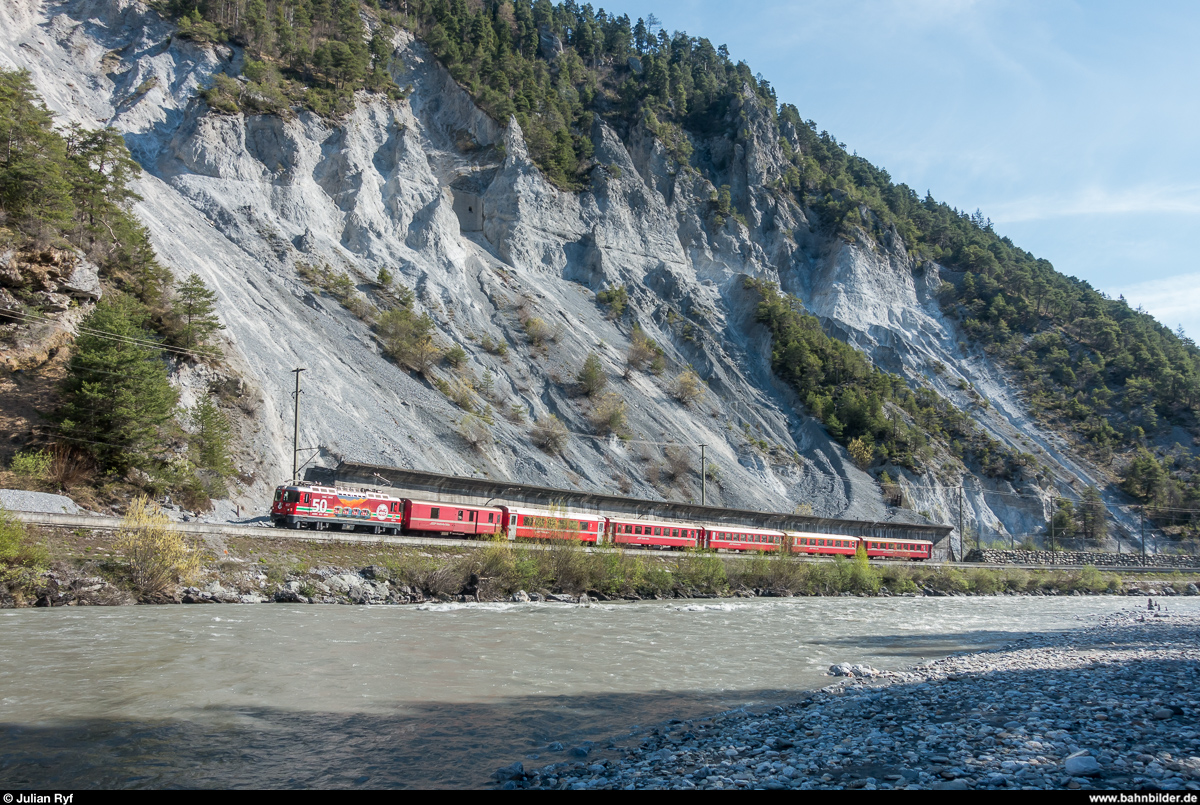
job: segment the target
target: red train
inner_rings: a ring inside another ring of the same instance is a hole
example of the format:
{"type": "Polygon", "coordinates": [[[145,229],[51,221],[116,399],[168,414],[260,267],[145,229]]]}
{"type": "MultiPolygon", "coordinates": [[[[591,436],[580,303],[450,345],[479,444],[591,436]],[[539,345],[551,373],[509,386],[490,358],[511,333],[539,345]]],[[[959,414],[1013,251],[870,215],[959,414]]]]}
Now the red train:
{"type": "Polygon", "coordinates": [[[869,558],[921,561],[931,558],[933,542],[921,540],[893,539],[762,529],[738,525],[643,519],[620,515],[609,517],[589,512],[501,506],[493,507],[423,501],[392,496],[378,490],[300,484],[278,486],[270,514],[276,527],[299,529],[358,531],[372,530],[375,534],[460,536],[501,535],[510,540],[525,539],[540,540],[567,539],[594,544],[612,544],[675,550],[694,548],[743,552],[773,552],[788,549],[794,554],[854,556],[862,546],[869,558]]]}

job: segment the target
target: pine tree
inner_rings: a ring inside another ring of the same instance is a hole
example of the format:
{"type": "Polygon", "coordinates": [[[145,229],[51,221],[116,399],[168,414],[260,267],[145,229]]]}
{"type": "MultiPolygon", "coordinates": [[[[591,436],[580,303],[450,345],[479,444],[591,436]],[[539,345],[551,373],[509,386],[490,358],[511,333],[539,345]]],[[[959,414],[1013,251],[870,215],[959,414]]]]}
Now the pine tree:
{"type": "Polygon", "coordinates": [[[593,397],[601,392],[607,386],[607,377],[605,373],[599,356],[595,352],[589,353],[577,378],[581,388],[589,397],[593,397]]]}
{"type": "MultiPolygon", "coordinates": [[[[214,474],[218,480],[214,487],[221,486],[219,481],[233,474],[234,467],[229,454],[229,448],[232,432],[228,418],[210,396],[201,397],[188,414],[195,432],[190,439],[193,459],[197,466],[214,474]]],[[[222,490],[214,488],[213,492],[220,494],[222,490]]]]}
{"type": "Polygon", "coordinates": [[[51,113],[40,103],[27,72],[9,72],[0,70],[0,208],[17,224],[33,231],[48,225],[55,228],[68,225],[74,212],[70,185],[64,169],[65,151],[63,140],[53,130],[51,113]]]}
{"type": "Polygon", "coordinates": [[[193,272],[177,289],[173,313],[178,323],[178,342],[186,349],[203,348],[209,339],[216,331],[224,329],[215,312],[216,294],[209,289],[198,275],[193,272]]]}
{"type": "Polygon", "coordinates": [[[136,299],[122,294],[109,294],[83,322],[64,386],[65,404],[59,413],[63,435],[97,458],[102,466],[118,470],[145,465],[158,440],[159,429],[171,419],[179,395],[169,384],[161,351],[150,345],[151,335],[144,328],[146,310],[136,299]]]}

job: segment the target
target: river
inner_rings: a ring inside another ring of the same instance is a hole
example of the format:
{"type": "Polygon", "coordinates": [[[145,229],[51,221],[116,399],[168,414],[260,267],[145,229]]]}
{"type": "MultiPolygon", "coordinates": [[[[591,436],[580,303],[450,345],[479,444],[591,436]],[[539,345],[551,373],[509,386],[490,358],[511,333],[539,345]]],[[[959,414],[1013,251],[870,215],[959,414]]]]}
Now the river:
{"type": "MultiPolygon", "coordinates": [[[[669,718],[691,718],[741,706],[766,707],[831,682],[824,672],[834,662],[857,662],[894,670],[956,651],[992,646],[1029,632],[1065,630],[1094,615],[1146,605],[1143,599],[1114,597],[990,598],[813,598],[602,604],[585,607],[556,604],[454,604],[400,607],[247,605],[29,609],[0,611],[0,787],[70,788],[253,787],[483,787],[493,769],[536,753],[531,766],[567,758],[545,746],[615,739],[669,718]]],[[[1200,612],[1200,599],[1165,599],[1169,607],[1200,612]]]]}

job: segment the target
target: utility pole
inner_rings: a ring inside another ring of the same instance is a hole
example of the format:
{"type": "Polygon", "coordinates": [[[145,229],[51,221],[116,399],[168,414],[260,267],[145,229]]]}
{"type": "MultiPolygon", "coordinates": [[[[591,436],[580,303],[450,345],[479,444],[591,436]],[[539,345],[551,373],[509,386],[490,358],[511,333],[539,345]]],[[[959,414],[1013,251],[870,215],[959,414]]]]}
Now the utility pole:
{"type": "Polygon", "coordinates": [[[298,435],[299,421],[300,381],[300,374],[307,369],[301,368],[297,368],[291,371],[296,375],[295,381],[294,404],[294,427],[293,450],[293,468],[292,477],[293,481],[298,481],[298,435]]]}
{"type": "MultiPolygon", "coordinates": [[[[960,539],[960,546],[961,548],[963,537],[963,486],[960,484],[959,493],[959,507],[958,528],[960,539]]],[[[951,561],[956,561],[953,552],[953,546],[952,541],[949,547],[951,556],[950,557],[951,561]]]]}
{"type": "Polygon", "coordinates": [[[1145,526],[1144,525],[1144,507],[1139,508],[1140,522],[1141,537],[1140,535],[1143,563],[1144,567],[1146,560],[1145,526]]]}
{"type": "Polygon", "coordinates": [[[706,444],[701,444],[701,493],[701,506],[706,505],[706,465],[705,454],[706,444]]]}

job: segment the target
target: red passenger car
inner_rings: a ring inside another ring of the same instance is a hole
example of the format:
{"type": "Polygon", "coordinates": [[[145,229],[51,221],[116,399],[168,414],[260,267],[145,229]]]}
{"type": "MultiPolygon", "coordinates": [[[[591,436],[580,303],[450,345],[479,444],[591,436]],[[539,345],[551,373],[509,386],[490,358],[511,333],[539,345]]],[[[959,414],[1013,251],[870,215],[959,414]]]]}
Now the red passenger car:
{"type": "Polygon", "coordinates": [[[868,558],[891,558],[915,561],[922,561],[930,559],[932,554],[933,543],[928,541],[914,540],[880,539],[868,537],[864,537],[868,558]]]}
{"type": "Polygon", "coordinates": [[[702,527],[695,523],[652,521],[628,519],[609,518],[607,528],[608,540],[615,544],[621,544],[682,549],[701,546],[704,532],[702,527]]]}
{"type": "Polygon", "coordinates": [[[792,542],[792,552],[807,555],[834,555],[853,556],[857,552],[860,541],[859,537],[803,532],[786,532],[792,542]]]}
{"type": "Polygon", "coordinates": [[[784,532],[749,528],[735,525],[716,525],[707,529],[706,547],[713,549],[741,551],[777,551],[782,543],[784,532]]]}
{"type": "Polygon", "coordinates": [[[500,507],[503,512],[502,530],[509,540],[522,539],[564,539],[596,544],[603,540],[605,520],[602,516],[562,510],[535,509],[510,507],[500,507]]]}
{"type": "Polygon", "coordinates": [[[503,511],[499,508],[492,508],[435,502],[404,500],[404,527],[407,532],[412,533],[463,535],[501,534],[503,511]]]}

